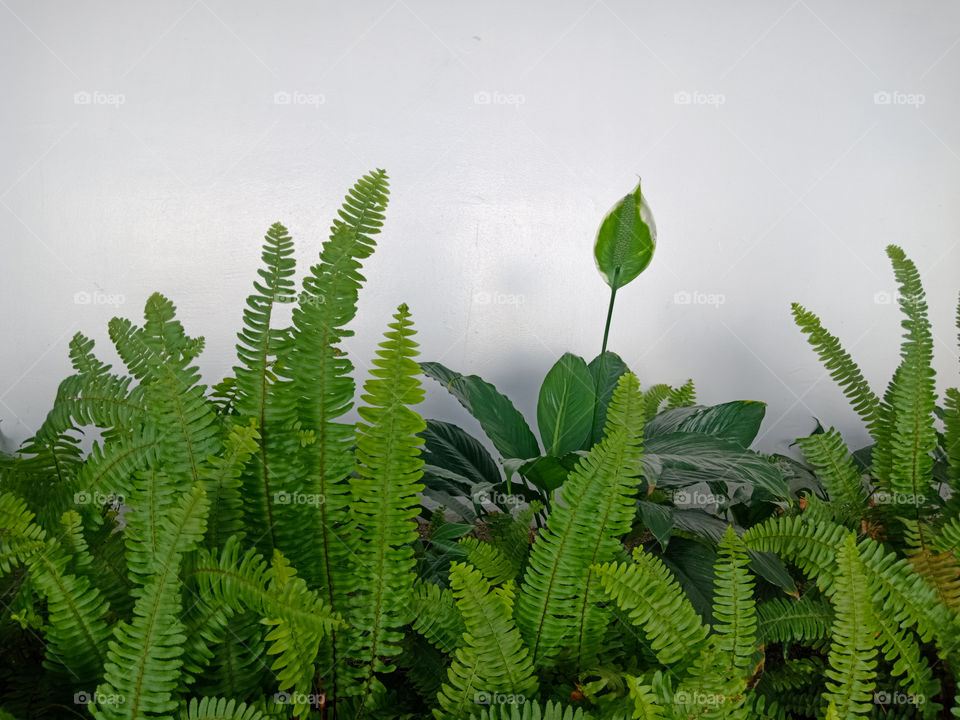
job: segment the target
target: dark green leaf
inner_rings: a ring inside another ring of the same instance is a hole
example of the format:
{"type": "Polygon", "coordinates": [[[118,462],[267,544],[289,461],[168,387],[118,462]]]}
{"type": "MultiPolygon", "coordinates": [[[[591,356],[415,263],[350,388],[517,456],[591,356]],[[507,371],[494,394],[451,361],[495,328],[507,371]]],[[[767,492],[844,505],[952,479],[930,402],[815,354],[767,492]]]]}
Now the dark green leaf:
{"type": "Polygon", "coordinates": [[[555,364],[547,374],[540,389],[537,411],[538,426],[546,454],[558,457],[582,448],[589,436],[592,428],[595,397],[594,381],[584,359],[566,352],[555,364]]]}
{"type": "Polygon", "coordinates": [[[609,286],[614,289],[622,287],[637,277],[650,264],[656,244],[656,229],[652,214],[641,192],[641,185],[638,181],[636,189],[620,200],[604,219],[598,232],[594,252],[598,269],[609,286]]]}
{"type": "Polygon", "coordinates": [[[607,350],[603,355],[599,355],[590,362],[588,367],[596,389],[597,407],[591,436],[581,449],[587,450],[602,439],[607,410],[617,383],[620,377],[630,369],[616,353],[607,350]]]}
{"type": "Polygon", "coordinates": [[[647,438],[677,431],[703,434],[733,442],[746,450],[756,437],[765,414],[765,403],[754,401],[734,401],[712,406],[690,406],[671,409],[658,414],[646,424],[643,435],[647,438]]]}
{"type": "Polygon", "coordinates": [[[710,436],[694,433],[674,432],[645,439],[644,468],[644,478],[649,484],[669,488],[679,488],[701,482],[710,483],[742,483],[766,489],[775,499],[788,499],[789,489],[777,466],[759,455],[750,451],[742,450],[738,444],[710,436]]]}
{"type": "Polygon", "coordinates": [[[674,511],[672,507],[646,501],[637,501],[641,521],[657,540],[663,549],[667,548],[674,523],[673,517],[674,511]]]}
{"type": "Polygon", "coordinates": [[[458,474],[475,483],[486,482],[494,484],[501,480],[501,475],[496,463],[481,443],[457,425],[435,420],[427,420],[427,428],[419,435],[424,439],[423,460],[428,464],[445,468],[458,474]]]}
{"type": "Polygon", "coordinates": [[[494,386],[475,375],[465,376],[434,362],[423,362],[420,366],[424,374],[440,382],[477,420],[496,449],[505,458],[529,458],[540,454],[540,449],[536,439],[523,417],[508,398],[498,392],[494,386]]]}

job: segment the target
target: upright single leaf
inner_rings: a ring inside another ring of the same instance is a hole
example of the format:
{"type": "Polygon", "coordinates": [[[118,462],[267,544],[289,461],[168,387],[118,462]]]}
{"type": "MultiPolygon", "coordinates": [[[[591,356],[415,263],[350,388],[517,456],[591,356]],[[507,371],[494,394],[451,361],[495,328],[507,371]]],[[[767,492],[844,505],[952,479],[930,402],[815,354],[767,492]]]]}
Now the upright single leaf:
{"type": "Polygon", "coordinates": [[[584,360],[570,353],[565,353],[548,372],[540,389],[537,411],[538,425],[546,454],[557,457],[581,448],[591,433],[596,395],[593,378],[584,360]]]}
{"type": "Polygon", "coordinates": [[[648,266],[652,258],[656,242],[656,229],[651,211],[641,192],[639,181],[634,191],[620,200],[604,219],[598,232],[594,251],[598,268],[608,285],[615,290],[631,282],[648,266]]]}

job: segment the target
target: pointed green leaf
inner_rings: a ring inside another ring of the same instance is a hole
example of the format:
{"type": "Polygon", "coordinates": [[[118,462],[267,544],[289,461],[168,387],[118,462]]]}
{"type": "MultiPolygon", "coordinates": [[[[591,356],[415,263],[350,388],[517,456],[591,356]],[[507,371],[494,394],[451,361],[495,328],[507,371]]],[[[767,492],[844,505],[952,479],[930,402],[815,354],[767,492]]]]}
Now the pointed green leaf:
{"type": "Polygon", "coordinates": [[[566,352],[554,365],[546,376],[540,390],[537,412],[538,425],[546,454],[556,457],[580,449],[592,431],[595,398],[594,381],[584,359],[566,352]]]}
{"type": "Polygon", "coordinates": [[[598,269],[609,286],[614,289],[622,287],[637,277],[650,264],[656,244],[656,229],[651,211],[641,192],[641,185],[638,181],[636,189],[619,201],[604,219],[598,232],[594,251],[598,269]]]}

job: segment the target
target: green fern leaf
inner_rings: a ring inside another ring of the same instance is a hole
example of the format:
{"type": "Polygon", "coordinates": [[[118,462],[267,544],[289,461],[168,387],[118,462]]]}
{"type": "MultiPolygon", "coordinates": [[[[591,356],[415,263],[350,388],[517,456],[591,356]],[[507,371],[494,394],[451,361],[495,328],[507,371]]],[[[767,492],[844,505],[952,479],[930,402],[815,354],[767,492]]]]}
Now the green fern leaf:
{"type": "Polygon", "coordinates": [[[459,720],[472,714],[478,709],[478,705],[500,700],[522,704],[537,693],[538,684],[528,652],[512,619],[513,603],[512,583],[494,590],[476,569],[462,563],[452,563],[451,568],[451,585],[465,624],[463,646],[456,651],[454,661],[448,671],[449,684],[444,684],[438,698],[441,710],[434,710],[434,716],[439,719],[459,720]]]}
{"type": "Polygon", "coordinates": [[[568,660],[579,666],[592,662],[599,648],[609,616],[598,604],[600,592],[593,575],[593,567],[613,560],[621,547],[617,538],[630,530],[635,513],[635,495],[639,482],[642,447],[642,400],[636,376],[626,372],[618,382],[608,411],[604,438],[581,460],[560,489],[544,529],[533,545],[517,604],[517,621],[537,667],[561,663],[564,646],[568,647],[568,660]]]}

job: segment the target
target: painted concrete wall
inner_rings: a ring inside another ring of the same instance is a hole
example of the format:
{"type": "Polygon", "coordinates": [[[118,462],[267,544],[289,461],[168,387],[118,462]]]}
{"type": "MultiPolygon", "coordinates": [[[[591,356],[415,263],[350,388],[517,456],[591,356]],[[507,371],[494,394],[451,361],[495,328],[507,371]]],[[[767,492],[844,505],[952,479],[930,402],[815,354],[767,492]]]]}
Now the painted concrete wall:
{"type": "MultiPolygon", "coordinates": [[[[810,429],[813,415],[838,426],[858,445],[865,432],[791,322],[789,302],[802,300],[842,336],[879,391],[897,360],[899,324],[884,245],[899,242],[918,263],[927,284],[936,336],[940,387],[957,384],[956,289],[960,286],[957,199],[960,182],[960,5],[954,2],[705,1],[457,2],[410,0],[341,3],[204,0],[70,2],[3,0],[0,4],[0,127],[0,296],[4,339],[0,346],[0,431],[9,449],[38,427],[68,366],[65,344],[77,329],[95,338],[107,358],[106,320],[116,313],[139,318],[145,298],[158,288],[174,300],[189,331],[208,338],[201,368],[212,382],[229,371],[242,303],[257,268],[262,234],[277,219],[291,228],[303,267],[312,262],[343,194],[357,177],[376,166],[388,169],[394,191],[381,247],[366,267],[369,281],[349,348],[362,369],[397,303],[409,302],[420,330],[423,356],[494,381],[533,419],[539,380],[564,350],[591,357],[599,348],[608,293],[591,261],[592,238],[605,211],[641,177],[659,228],[659,248],[649,271],[620,294],[610,342],[647,383],[695,380],[705,403],[746,397],[770,403],[759,447],[778,450],[810,429]]],[[[432,386],[423,413],[476,428],[440,389],[432,386]]]]}

